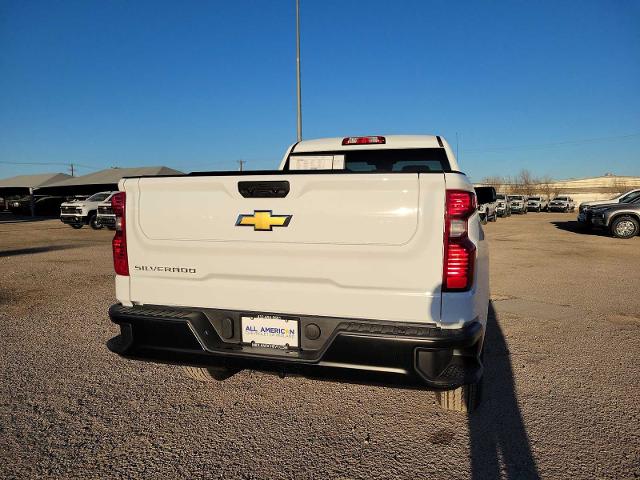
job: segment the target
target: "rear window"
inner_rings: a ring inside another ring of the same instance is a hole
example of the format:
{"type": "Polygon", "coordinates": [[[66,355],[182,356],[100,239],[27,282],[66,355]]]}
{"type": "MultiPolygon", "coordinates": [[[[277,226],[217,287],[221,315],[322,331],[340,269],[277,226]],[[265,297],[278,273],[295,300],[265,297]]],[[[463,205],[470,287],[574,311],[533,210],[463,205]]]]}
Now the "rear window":
{"type": "Polygon", "coordinates": [[[391,149],[369,150],[353,150],[329,152],[292,153],[289,157],[285,170],[301,169],[296,165],[311,165],[306,159],[314,159],[318,169],[331,169],[357,173],[378,172],[419,173],[447,172],[451,171],[445,150],[441,148],[428,148],[424,149],[391,149]]]}

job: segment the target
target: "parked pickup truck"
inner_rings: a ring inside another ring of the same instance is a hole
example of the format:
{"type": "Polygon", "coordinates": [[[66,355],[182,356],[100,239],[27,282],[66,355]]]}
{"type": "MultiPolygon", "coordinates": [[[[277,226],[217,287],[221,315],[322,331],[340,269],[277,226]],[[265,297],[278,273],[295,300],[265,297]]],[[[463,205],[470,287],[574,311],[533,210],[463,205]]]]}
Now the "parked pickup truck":
{"type": "Polygon", "coordinates": [[[527,209],[530,211],[540,212],[543,211],[547,211],[549,202],[547,196],[532,196],[528,197],[527,204],[527,209]]]}
{"type": "Polygon", "coordinates": [[[528,212],[527,205],[527,198],[522,195],[508,195],[507,199],[509,203],[510,209],[512,213],[525,214],[528,212]]]}
{"type": "Polygon", "coordinates": [[[575,202],[571,197],[567,196],[558,196],[549,202],[548,211],[554,212],[573,212],[575,209],[575,202]]]}
{"type": "Polygon", "coordinates": [[[489,250],[477,215],[476,204],[496,201],[493,187],[478,189],[478,200],[472,184],[460,171],[448,142],[437,136],[371,136],[300,141],[288,149],[278,171],[208,172],[177,176],[123,178],[118,185],[121,191],[112,198],[116,229],[113,246],[117,303],[109,309],[110,319],[121,327],[121,334],[107,342],[111,350],[125,357],[181,364],[192,377],[200,379],[223,379],[244,368],[355,381],[400,382],[437,389],[438,400],[445,408],[470,411],[478,402],[489,294],[489,250]]]}
{"type": "Polygon", "coordinates": [[[110,200],[115,192],[99,192],[84,200],[67,202],[61,204],[60,209],[60,219],[63,223],[67,224],[76,229],[82,228],[83,225],[88,225],[95,230],[102,228],[102,226],[97,220],[97,208],[100,203],[110,200]]]}
{"type": "Polygon", "coordinates": [[[511,216],[511,211],[509,203],[505,194],[497,193],[496,196],[496,212],[499,217],[506,217],[511,216]]]}

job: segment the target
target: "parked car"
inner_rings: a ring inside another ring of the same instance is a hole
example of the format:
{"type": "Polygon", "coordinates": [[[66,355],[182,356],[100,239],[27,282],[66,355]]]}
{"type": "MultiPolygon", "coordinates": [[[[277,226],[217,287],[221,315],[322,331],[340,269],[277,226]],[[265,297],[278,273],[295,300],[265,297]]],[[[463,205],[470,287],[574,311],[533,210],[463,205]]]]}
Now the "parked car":
{"type": "Polygon", "coordinates": [[[63,223],[67,224],[76,229],[82,228],[82,226],[87,225],[94,229],[99,229],[103,227],[97,222],[97,209],[98,205],[105,201],[110,199],[116,192],[100,192],[91,196],[85,200],[75,201],[62,203],[60,210],[60,219],[63,223]]]}
{"type": "Polygon", "coordinates": [[[108,342],[109,349],[125,357],[183,364],[187,373],[197,380],[225,379],[244,368],[344,378],[350,373],[362,378],[404,382],[438,389],[437,398],[444,408],[471,411],[478,402],[482,369],[482,348],[487,316],[489,295],[488,246],[480,228],[477,204],[495,202],[494,187],[475,188],[461,172],[446,140],[435,136],[375,136],[304,140],[289,147],[278,172],[206,172],[193,176],[124,178],[112,202],[117,221],[113,247],[117,303],[109,309],[110,319],[121,327],[121,334],[108,342]],[[293,169],[306,169],[306,175],[292,174],[293,169]]]}
{"type": "Polygon", "coordinates": [[[510,209],[512,213],[525,214],[527,213],[527,198],[522,195],[508,195],[507,200],[508,200],[510,209]]]}
{"type": "Polygon", "coordinates": [[[591,219],[593,227],[606,229],[612,235],[618,238],[628,239],[640,234],[640,196],[628,202],[623,202],[605,205],[594,206],[591,210],[591,219]]]}
{"type": "MultiPolygon", "coordinates": [[[[59,213],[60,205],[65,201],[64,197],[54,196],[35,196],[33,202],[35,216],[55,216],[59,213]]],[[[25,196],[9,202],[8,209],[16,215],[31,215],[31,200],[30,196],[25,196]]]]}
{"type": "Polygon", "coordinates": [[[496,193],[496,212],[499,217],[506,217],[511,216],[511,212],[510,205],[505,194],[501,193],[496,193]]]}
{"type": "Polygon", "coordinates": [[[575,203],[571,197],[567,196],[557,196],[553,200],[549,202],[548,210],[558,212],[573,212],[575,209],[575,203]]]}
{"type": "Polygon", "coordinates": [[[579,212],[577,220],[581,225],[587,228],[591,227],[591,217],[593,208],[604,205],[610,205],[618,203],[628,203],[640,197],[640,189],[635,189],[613,198],[609,200],[604,200],[584,202],[579,206],[579,212]]]}
{"type": "Polygon", "coordinates": [[[543,211],[547,211],[549,203],[548,198],[543,195],[541,196],[532,196],[528,198],[527,203],[527,209],[530,211],[540,212],[543,211]]]}

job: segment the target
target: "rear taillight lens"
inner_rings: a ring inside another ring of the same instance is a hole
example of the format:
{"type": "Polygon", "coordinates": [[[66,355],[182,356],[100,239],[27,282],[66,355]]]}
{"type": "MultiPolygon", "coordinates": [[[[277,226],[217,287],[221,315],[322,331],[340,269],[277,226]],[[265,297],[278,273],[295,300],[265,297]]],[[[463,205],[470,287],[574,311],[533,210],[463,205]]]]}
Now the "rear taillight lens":
{"type": "Polygon", "coordinates": [[[467,191],[447,190],[446,195],[444,244],[443,291],[465,291],[472,288],[476,247],[468,237],[468,219],[473,215],[477,208],[475,194],[467,191]]]}
{"type": "Polygon", "coordinates": [[[111,205],[116,218],[115,226],[116,230],[112,243],[114,267],[116,274],[125,276],[129,275],[126,235],[126,194],[123,192],[119,192],[111,198],[111,205]]]}

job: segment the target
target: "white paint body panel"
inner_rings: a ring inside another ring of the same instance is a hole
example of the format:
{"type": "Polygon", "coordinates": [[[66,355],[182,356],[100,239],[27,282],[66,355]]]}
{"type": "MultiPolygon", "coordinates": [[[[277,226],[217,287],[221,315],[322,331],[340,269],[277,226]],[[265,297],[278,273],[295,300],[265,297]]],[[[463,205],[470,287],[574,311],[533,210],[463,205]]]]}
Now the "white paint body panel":
{"type": "MultiPolygon", "coordinates": [[[[443,244],[445,188],[474,190],[466,177],[459,173],[323,174],[303,174],[138,178],[121,180],[120,188],[126,192],[126,230],[130,277],[117,277],[117,299],[125,304],[149,304],[229,309],[237,311],[328,316],[437,324],[453,328],[473,320],[486,321],[488,294],[488,260],[477,213],[470,220],[470,237],[477,246],[476,284],[471,292],[442,294],[443,244]],[[237,187],[238,180],[289,180],[290,191],[286,198],[242,198],[237,187]],[[272,210],[274,214],[293,215],[288,226],[264,232],[234,225],[239,214],[250,214],[255,210],[272,210]],[[172,272],[173,267],[193,269],[195,273],[172,272]],[[170,267],[161,271],[137,267],[170,267]]],[[[412,136],[406,148],[438,146],[435,136],[421,143],[412,136]]],[[[315,145],[319,151],[337,149],[335,142],[328,145],[315,145]]],[[[458,166],[445,142],[452,165],[458,166]]],[[[388,137],[387,148],[400,148],[390,142],[388,137]]],[[[306,143],[296,145],[296,153],[306,143]]]]}

